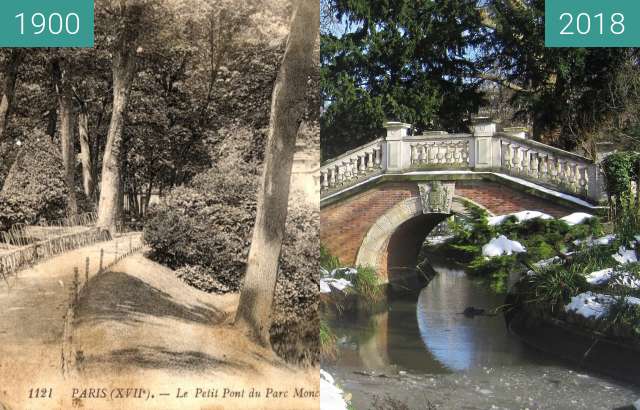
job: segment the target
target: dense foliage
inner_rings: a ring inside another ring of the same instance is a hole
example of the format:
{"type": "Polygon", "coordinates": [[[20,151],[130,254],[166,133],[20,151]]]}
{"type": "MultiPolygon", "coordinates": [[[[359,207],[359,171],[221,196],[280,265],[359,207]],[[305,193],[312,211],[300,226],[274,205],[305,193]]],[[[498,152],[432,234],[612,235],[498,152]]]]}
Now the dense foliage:
{"type": "Polygon", "coordinates": [[[625,151],[612,154],[603,160],[601,165],[605,178],[606,191],[609,204],[609,215],[615,224],[618,235],[626,242],[632,241],[640,230],[640,190],[636,189],[640,186],[640,154],[636,152],[625,151]]]}
{"type": "Polygon", "coordinates": [[[334,156],[383,134],[381,127],[384,120],[399,120],[413,124],[417,129],[464,130],[470,116],[490,104],[486,99],[492,94],[507,92],[511,117],[497,119],[526,126],[533,137],[566,149],[578,148],[595,158],[597,141],[612,139],[627,146],[637,145],[640,127],[640,75],[638,50],[622,48],[546,48],[544,41],[544,0],[503,1],[499,0],[476,0],[413,2],[404,0],[380,3],[363,0],[323,0],[322,60],[322,90],[325,107],[323,121],[323,157],[334,156]]]}
{"type": "Polygon", "coordinates": [[[62,171],[62,163],[59,149],[49,139],[41,133],[35,133],[18,148],[17,157],[8,173],[7,181],[0,193],[0,231],[5,230],[17,223],[33,223],[43,220],[61,219],[65,216],[67,192],[62,171]]]}
{"type": "MultiPolygon", "coordinates": [[[[226,167],[224,172],[217,167],[195,177],[189,186],[176,188],[165,198],[162,204],[152,207],[144,229],[144,238],[151,248],[150,258],[177,270],[177,275],[187,283],[207,292],[223,293],[240,290],[246,265],[253,225],[255,220],[257,177],[255,166],[238,160],[235,165],[226,167]]],[[[319,321],[317,314],[319,269],[317,256],[319,252],[318,232],[319,212],[297,197],[292,199],[287,220],[286,231],[280,262],[280,273],[276,288],[275,304],[271,334],[271,342],[276,352],[291,362],[310,364],[317,363],[319,355],[318,335],[319,321]]],[[[234,155],[243,155],[241,149],[234,155]]]]}
{"type": "Polygon", "coordinates": [[[528,269],[536,262],[556,256],[562,253],[568,252],[573,241],[580,240],[602,234],[603,226],[598,218],[592,218],[581,224],[570,226],[561,220],[536,218],[521,222],[511,215],[501,223],[493,226],[488,225],[488,216],[485,210],[473,205],[467,205],[468,218],[454,221],[450,227],[454,236],[442,246],[455,254],[460,260],[468,262],[468,272],[472,275],[485,278],[489,278],[494,289],[502,292],[506,291],[507,280],[510,274],[528,269]],[[504,235],[511,240],[519,241],[526,249],[526,253],[499,256],[490,258],[482,256],[482,247],[492,239],[500,235],[504,235]]]}
{"type": "Polygon", "coordinates": [[[325,32],[321,41],[321,87],[324,101],[329,104],[323,117],[323,152],[325,157],[352,148],[381,133],[384,120],[398,120],[410,123],[420,129],[438,129],[459,130],[464,127],[463,120],[479,108],[478,81],[465,81],[472,67],[464,57],[471,47],[478,46],[484,34],[480,16],[473,1],[439,2],[416,2],[408,0],[396,1],[392,4],[358,0],[334,1],[336,18],[345,21],[350,30],[342,34],[325,32]]]}
{"type": "Polygon", "coordinates": [[[489,279],[492,287],[498,291],[505,291],[509,274],[521,274],[510,291],[510,308],[518,308],[515,312],[526,312],[527,318],[535,320],[553,318],[559,318],[608,335],[637,342],[640,337],[640,310],[638,306],[626,301],[627,296],[640,297],[640,289],[628,285],[640,280],[640,262],[619,263],[614,257],[620,250],[633,249],[637,246],[637,239],[629,240],[618,232],[602,241],[591,241],[603,233],[603,227],[598,218],[591,218],[571,227],[561,220],[540,218],[519,222],[513,217],[509,217],[501,223],[493,226],[488,225],[486,213],[477,207],[468,211],[473,218],[452,224],[453,237],[441,246],[456,255],[456,260],[468,261],[467,272],[472,275],[489,279]],[[565,307],[576,295],[589,291],[613,298],[613,303],[600,320],[590,320],[582,316],[566,311],[565,307]],[[525,246],[526,253],[490,257],[482,256],[482,246],[498,235],[503,235],[512,240],[517,240],[525,246]],[[612,278],[599,284],[587,282],[586,275],[612,268],[612,278]]]}
{"type": "MultiPolygon", "coordinates": [[[[235,138],[234,132],[224,132],[238,127],[254,130],[252,157],[261,159],[269,119],[271,94],[281,56],[291,10],[289,2],[266,0],[259,2],[182,0],[169,2],[151,0],[137,3],[144,8],[142,19],[129,24],[138,24],[139,46],[135,51],[135,70],[123,132],[121,159],[124,209],[137,219],[143,217],[151,197],[185,183],[219,161],[212,153],[228,138],[235,138]]],[[[118,32],[123,25],[116,7],[125,3],[99,0],[96,4],[96,46],[91,49],[34,49],[26,53],[19,66],[13,104],[5,132],[0,131],[0,187],[15,157],[15,142],[27,140],[35,129],[42,129],[55,144],[59,144],[61,118],[57,91],[62,81],[73,88],[73,123],[78,127],[77,117],[84,115],[87,119],[92,181],[100,183],[103,155],[112,111],[113,89],[112,60],[118,32]]],[[[10,68],[11,49],[0,50],[0,80],[4,80],[10,68]]],[[[96,202],[97,188],[89,198],[96,202]]],[[[76,141],[75,152],[79,154],[80,144],[76,141]]]]}

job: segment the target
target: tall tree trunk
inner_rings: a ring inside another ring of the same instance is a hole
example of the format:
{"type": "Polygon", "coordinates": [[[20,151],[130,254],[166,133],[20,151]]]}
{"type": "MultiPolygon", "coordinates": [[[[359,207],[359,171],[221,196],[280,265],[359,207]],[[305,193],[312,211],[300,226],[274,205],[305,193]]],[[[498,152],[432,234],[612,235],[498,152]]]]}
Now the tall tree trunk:
{"type": "Polygon", "coordinates": [[[25,52],[23,49],[13,49],[10,54],[7,64],[4,71],[4,82],[1,99],[0,100],[0,141],[3,140],[8,122],[12,111],[16,84],[19,72],[19,68],[22,62],[25,52]]]}
{"type": "Polygon", "coordinates": [[[113,103],[111,119],[104,152],[102,168],[100,196],[98,211],[97,226],[107,229],[114,233],[117,219],[121,169],[120,164],[123,133],[124,117],[126,110],[132,81],[135,74],[136,62],[136,54],[140,16],[143,11],[142,6],[131,5],[125,13],[131,14],[124,18],[125,24],[119,37],[117,48],[114,52],[112,65],[113,77],[113,103]]]}
{"type": "Polygon", "coordinates": [[[67,79],[63,79],[58,98],[59,102],[60,120],[60,139],[65,180],[68,191],[68,198],[67,211],[68,215],[76,215],[78,211],[75,187],[75,154],[73,120],[73,101],[70,86],[67,79]]]}
{"type": "Polygon", "coordinates": [[[297,135],[306,105],[306,97],[307,83],[314,67],[314,46],[319,32],[319,6],[317,0],[299,0],[293,18],[285,52],[273,92],[270,122],[270,129],[265,158],[265,165],[261,189],[258,199],[257,214],[249,256],[247,270],[234,323],[252,339],[263,346],[270,346],[269,333],[271,322],[271,313],[278,271],[278,265],[285,229],[292,166],[297,135]]]}
{"type": "Polygon", "coordinates": [[[53,142],[57,129],[58,114],[59,98],[58,98],[60,86],[62,79],[62,75],[59,58],[53,58],[50,62],[49,66],[50,84],[52,94],[56,96],[56,98],[51,100],[48,112],[46,113],[47,121],[47,135],[49,135],[52,142],[53,142]]]}
{"type": "Polygon", "coordinates": [[[147,191],[144,198],[142,216],[146,217],[153,190],[153,185],[155,177],[156,176],[151,176],[150,180],[149,181],[147,191]]]}
{"type": "Polygon", "coordinates": [[[90,200],[93,196],[94,185],[93,174],[93,169],[91,151],[91,143],[89,134],[88,119],[88,113],[85,105],[83,105],[78,115],[78,130],[80,146],[80,153],[82,165],[83,188],[86,196],[90,200]]]}

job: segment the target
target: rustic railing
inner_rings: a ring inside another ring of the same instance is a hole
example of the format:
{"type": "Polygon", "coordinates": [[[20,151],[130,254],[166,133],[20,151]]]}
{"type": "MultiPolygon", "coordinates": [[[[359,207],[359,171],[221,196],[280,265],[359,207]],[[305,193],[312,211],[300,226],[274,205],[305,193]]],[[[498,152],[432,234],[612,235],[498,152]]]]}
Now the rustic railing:
{"type": "Polygon", "coordinates": [[[105,230],[95,228],[80,232],[63,235],[38,242],[4,253],[0,253],[0,274],[3,278],[12,273],[33,265],[38,262],[59,254],[101,241],[105,241],[111,239],[109,232],[105,230]]]}
{"type": "Polygon", "coordinates": [[[375,175],[390,174],[400,174],[413,171],[445,170],[489,172],[504,174],[539,184],[557,191],[597,202],[603,198],[603,177],[598,165],[585,157],[511,134],[495,131],[495,124],[487,123],[475,126],[473,134],[451,134],[444,132],[433,132],[422,135],[406,135],[409,125],[400,123],[387,123],[387,138],[377,140],[325,162],[321,168],[321,198],[350,187],[375,175]]]}

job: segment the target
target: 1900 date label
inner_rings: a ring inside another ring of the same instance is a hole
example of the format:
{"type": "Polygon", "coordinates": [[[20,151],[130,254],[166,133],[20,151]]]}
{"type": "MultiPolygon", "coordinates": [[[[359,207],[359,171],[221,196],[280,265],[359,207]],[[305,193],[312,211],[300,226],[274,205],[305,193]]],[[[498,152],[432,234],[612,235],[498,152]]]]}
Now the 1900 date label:
{"type": "Polygon", "coordinates": [[[94,0],[22,0],[18,1],[0,1],[0,47],[94,47],[94,0]]]}

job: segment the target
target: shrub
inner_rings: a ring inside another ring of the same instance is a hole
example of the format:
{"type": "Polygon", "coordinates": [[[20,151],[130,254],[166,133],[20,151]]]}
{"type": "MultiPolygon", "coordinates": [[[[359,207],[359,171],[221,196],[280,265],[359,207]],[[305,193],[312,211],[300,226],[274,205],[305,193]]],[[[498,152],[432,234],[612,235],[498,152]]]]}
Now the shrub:
{"type": "MultiPolygon", "coordinates": [[[[151,248],[150,258],[177,270],[177,274],[188,284],[208,292],[240,291],[245,271],[256,209],[257,178],[253,169],[242,162],[222,172],[215,168],[194,178],[190,186],[174,189],[165,199],[162,204],[152,207],[144,228],[144,238],[151,248]]],[[[319,211],[311,208],[298,198],[291,198],[285,236],[279,264],[280,271],[276,289],[272,326],[270,330],[272,346],[276,352],[287,360],[296,363],[314,364],[318,362],[320,349],[318,337],[319,321],[318,314],[319,262],[319,211]]]]}
{"type": "Polygon", "coordinates": [[[338,258],[330,253],[328,249],[326,249],[321,243],[320,250],[320,266],[329,272],[333,271],[333,270],[341,267],[341,264],[338,258]]]}
{"type": "Polygon", "coordinates": [[[624,294],[621,294],[614,298],[613,304],[609,306],[608,310],[604,319],[608,322],[610,331],[616,336],[635,338],[640,338],[640,305],[628,303],[624,294]]]}
{"type": "Polygon", "coordinates": [[[282,251],[279,263],[280,269],[279,277],[276,287],[275,304],[272,327],[270,332],[272,344],[280,356],[293,363],[316,365],[320,355],[319,329],[320,321],[318,313],[319,303],[319,263],[318,256],[320,251],[319,240],[319,211],[293,198],[290,205],[282,251]]]}
{"type": "Polygon", "coordinates": [[[473,259],[469,266],[468,271],[470,275],[489,278],[493,289],[499,292],[503,292],[506,290],[507,282],[510,273],[521,269],[520,265],[518,262],[518,256],[514,254],[515,255],[506,255],[489,258],[483,256],[479,256],[473,259]]]}
{"type": "Polygon", "coordinates": [[[204,267],[215,280],[233,291],[238,291],[246,266],[251,233],[255,216],[255,180],[245,173],[222,173],[215,168],[195,178],[191,186],[175,188],[166,198],[163,203],[152,207],[144,229],[144,238],[151,248],[151,258],[174,269],[187,265],[204,267]]]}
{"type": "Polygon", "coordinates": [[[357,272],[352,279],[354,291],[361,297],[361,299],[371,305],[375,304],[381,300],[384,294],[378,276],[373,268],[366,266],[358,266],[356,268],[357,272]]]}
{"type": "Polygon", "coordinates": [[[568,269],[564,266],[560,265],[551,265],[540,270],[533,275],[528,275],[525,280],[528,290],[525,294],[527,297],[526,303],[531,304],[535,304],[539,310],[554,312],[562,311],[562,306],[568,302],[571,297],[576,295],[583,291],[587,288],[587,282],[582,274],[573,269],[568,269]]]}
{"type": "Polygon", "coordinates": [[[5,230],[17,223],[34,223],[41,219],[51,220],[63,218],[66,213],[67,200],[68,192],[64,181],[61,156],[57,146],[52,143],[50,139],[40,132],[34,132],[34,135],[29,138],[20,149],[12,166],[5,180],[0,196],[0,230],[5,230]]]}

